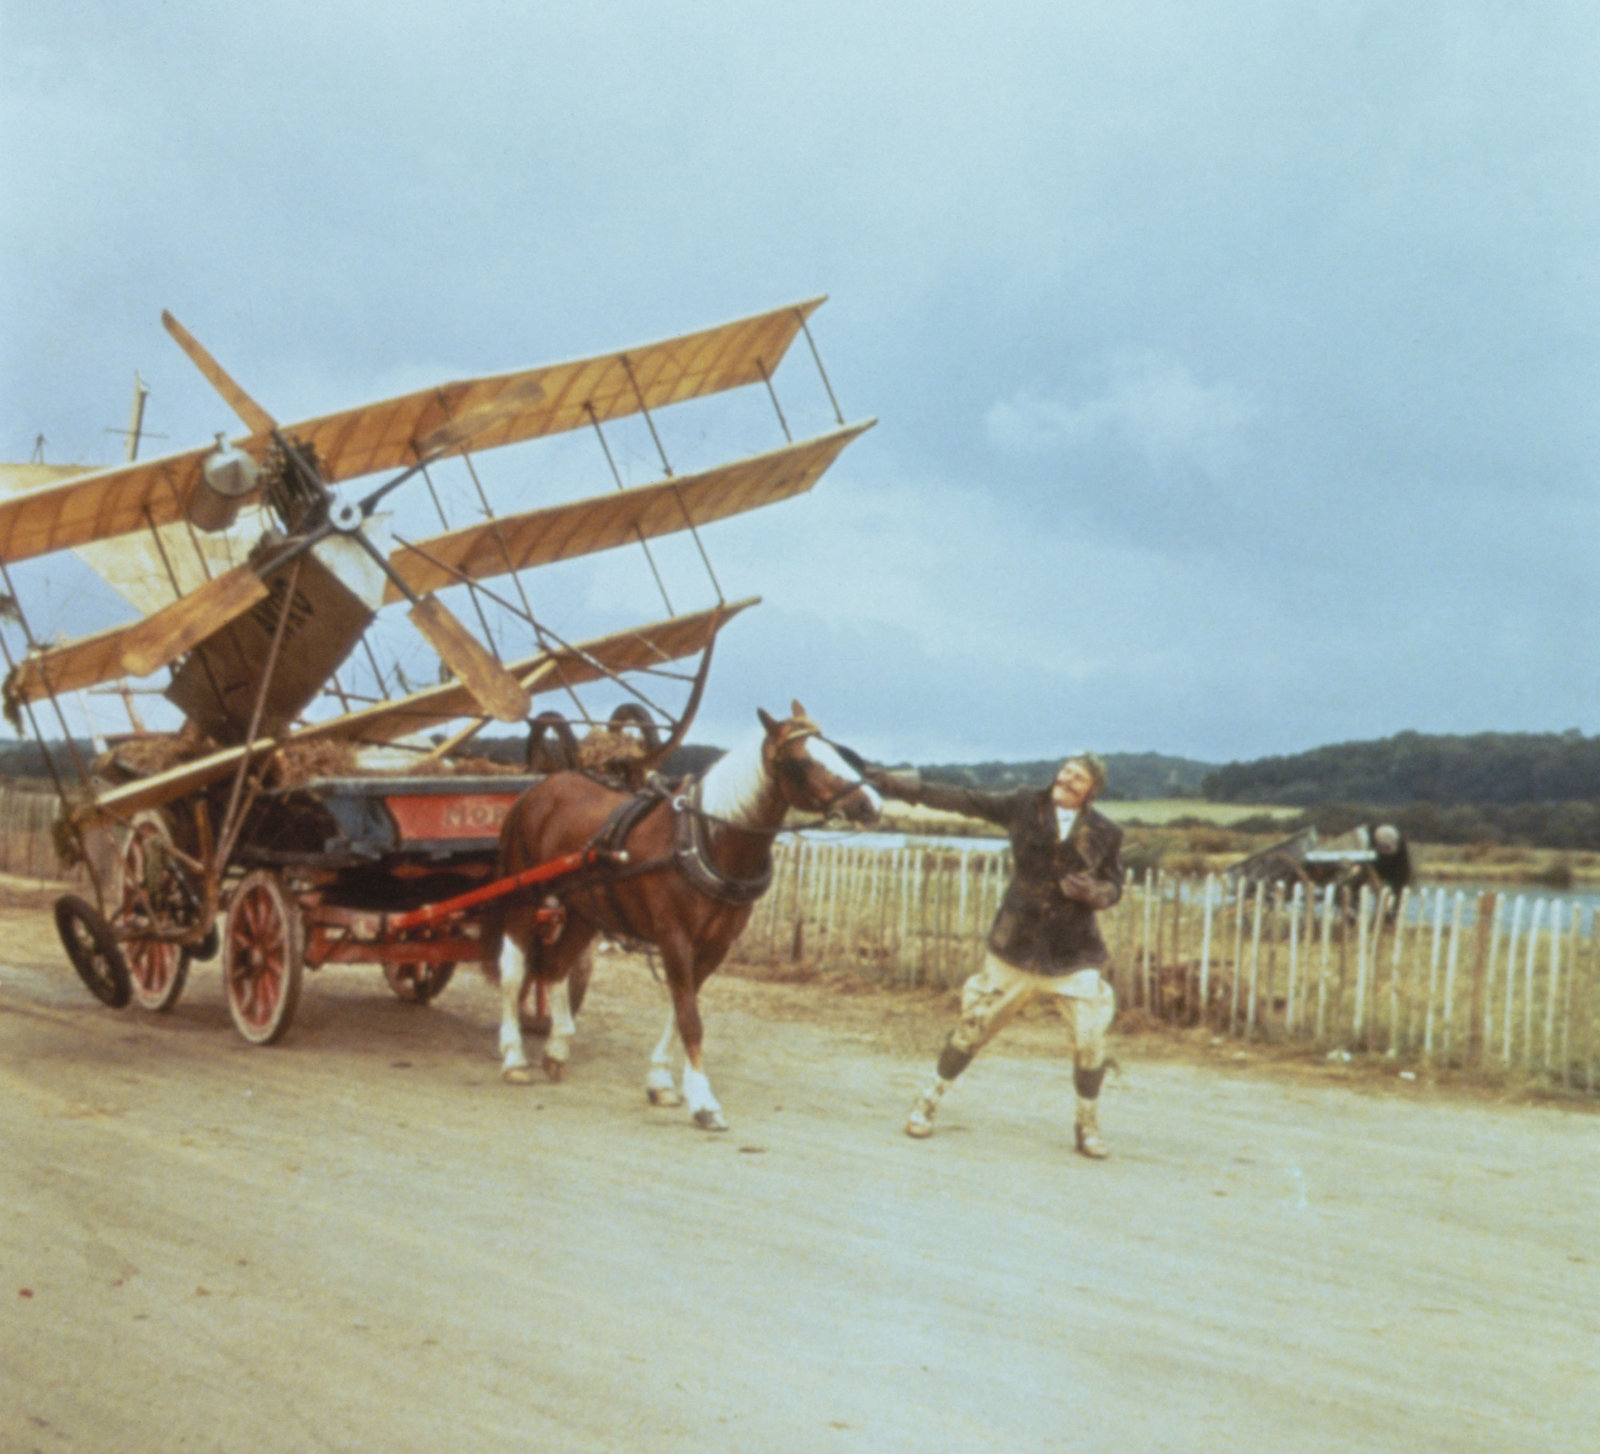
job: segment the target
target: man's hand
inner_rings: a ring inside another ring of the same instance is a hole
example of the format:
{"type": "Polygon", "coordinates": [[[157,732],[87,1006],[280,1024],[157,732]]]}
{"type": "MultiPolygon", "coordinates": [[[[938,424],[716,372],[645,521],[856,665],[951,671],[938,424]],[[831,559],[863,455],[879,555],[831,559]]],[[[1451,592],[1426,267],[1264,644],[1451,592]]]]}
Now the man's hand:
{"type": "Polygon", "coordinates": [[[1084,903],[1095,909],[1108,908],[1120,896],[1115,886],[1104,882],[1087,873],[1073,873],[1062,876],[1058,882],[1064,896],[1084,903]]]}

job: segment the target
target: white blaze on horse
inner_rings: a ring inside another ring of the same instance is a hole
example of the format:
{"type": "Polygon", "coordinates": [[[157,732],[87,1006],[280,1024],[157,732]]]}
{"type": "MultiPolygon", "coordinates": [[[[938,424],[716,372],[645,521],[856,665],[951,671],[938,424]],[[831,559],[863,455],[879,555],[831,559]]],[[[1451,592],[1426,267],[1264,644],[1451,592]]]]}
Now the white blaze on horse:
{"type": "Polygon", "coordinates": [[[711,1131],[728,1128],[704,1069],[698,991],[724,958],[771,879],[773,842],[790,809],[871,823],[883,807],[878,794],[795,701],[789,718],[780,721],[758,711],[763,731],[675,794],[619,792],[580,772],[556,773],[530,788],[507,815],[500,837],[500,878],[588,847],[627,852],[626,865],[600,869],[560,892],[565,919],[554,934],[537,919],[538,904],[506,908],[499,965],[503,1009],[499,1041],[505,1080],[529,1080],[518,1007],[531,983],[550,986],[551,1027],[543,1064],[550,1079],[562,1078],[590,970],[592,942],[600,932],[656,946],[661,956],[673,1009],[652,1058],[646,1089],[654,1104],[687,1104],[696,1124],[711,1131]],[[671,1071],[671,1041],[675,1027],[686,1057],[680,1096],[671,1071]]]}

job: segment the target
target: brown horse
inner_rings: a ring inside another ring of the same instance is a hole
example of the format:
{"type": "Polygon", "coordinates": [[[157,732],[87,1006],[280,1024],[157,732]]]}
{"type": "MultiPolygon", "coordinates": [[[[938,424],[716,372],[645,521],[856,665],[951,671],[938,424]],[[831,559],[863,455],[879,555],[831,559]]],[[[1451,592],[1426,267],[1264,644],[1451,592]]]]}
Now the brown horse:
{"type": "Polygon", "coordinates": [[[662,958],[673,1009],[647,1077],[647,1093],[654,1104],[688,1104],[696,1124],[711,1131],[728,1128],[703,1067],[698,992],[744,927],[770,878],[772,842],[790,809],[826,814],[840,812],[855,823],[877,820],[881,799],[796,702],[786,721],[758,712],[763,731],[748,744],[730,752],[678,793],[630,796],[579,772],[555,773],[530,789],[511,809],[500,834],[499,871],[501,878],[588,846],[625,850],[627,862],[560,891],[565,920],[552,940],[533,903],[505,910],[499,968],[502,997],[500,1044],[505,1080],[523,1083],[530,1078],[522,1041],[519,1004],[531,981],[549,985],[552,1023],[543,1064],[550,1079],[561,1079],[588,979],[591,943],[599,932],[655,945],[662,958]],[[669,1059],[674,1023],[687,1057],[681,1096],[674,1084],[669,1059]]]}

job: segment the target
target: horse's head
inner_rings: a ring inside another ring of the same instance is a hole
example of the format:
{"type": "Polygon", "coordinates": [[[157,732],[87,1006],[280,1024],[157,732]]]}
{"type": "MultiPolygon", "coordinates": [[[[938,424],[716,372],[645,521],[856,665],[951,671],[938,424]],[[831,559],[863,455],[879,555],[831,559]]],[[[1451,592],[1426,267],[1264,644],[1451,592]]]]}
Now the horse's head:
{"type": "Polygon", "coordinates": [[[790,718],[779,720],[759,708],[758,714],[766,733],[762,760],[791,808],[832,816],[836,811],[855,823],[876,823],[883,805],[879,794],[864,779],[861,772],[837,746],[827,740],[799,702],[794,701],[790,718]]]}

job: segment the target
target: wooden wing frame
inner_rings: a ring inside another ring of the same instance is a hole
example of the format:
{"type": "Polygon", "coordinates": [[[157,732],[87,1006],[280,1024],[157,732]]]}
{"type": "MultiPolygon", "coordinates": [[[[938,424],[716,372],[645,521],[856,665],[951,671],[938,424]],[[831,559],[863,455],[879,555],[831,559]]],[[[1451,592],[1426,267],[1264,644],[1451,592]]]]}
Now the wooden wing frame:
{"type": "MultiPolygon", "coordinates": [[[[280,740],[270,738],[226,748],[154,775],[100,793],[73,814],[80,825],[116,821],[195,793],[234,774],[243,760],[261,761],[281,747],[324,741],[339,741],[380,746],[478,712],[474,696],[461,683],[450,683],[299,729],[280,740]]],[[[665,665],[705,650],[728,620],[759,601],[755,597],[617,632],[578,644],[541,652],[506,665],[534,695],[665,665]]]]}

